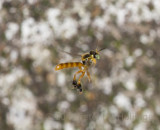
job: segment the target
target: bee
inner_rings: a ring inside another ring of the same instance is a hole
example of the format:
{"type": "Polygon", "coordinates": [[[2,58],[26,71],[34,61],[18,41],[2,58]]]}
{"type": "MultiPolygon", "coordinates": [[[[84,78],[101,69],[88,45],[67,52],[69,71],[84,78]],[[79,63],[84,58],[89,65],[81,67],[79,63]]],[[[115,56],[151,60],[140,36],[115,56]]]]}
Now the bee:
{"type": "Polygon", "coordinates": [[[63,69],[68,68],[78,67],[79,69],[74,75],[72,85],[73,83],[74,88],[78,89],[80,93],[81,91],[82,93],[81,79],[85,76],[83,75],[87,74],[87,77],[90,83],[91,79],[90,74],[88,70],[91,65],[96,65],[96,61],[100,59],[100,57],[99,52],[105,49],[106,48],[104,48],[99,50],[95,49],[97,50],[92,50],[89,52],[81,55],[81,62],[73,62],[61,63],[57,65],[56,65],[55,69],[56,71],[59,70],[63,69]],[[79,76],[78,81],[76,78],[77,74],[78,74],[81,73],[80,78],[79,76]]]}

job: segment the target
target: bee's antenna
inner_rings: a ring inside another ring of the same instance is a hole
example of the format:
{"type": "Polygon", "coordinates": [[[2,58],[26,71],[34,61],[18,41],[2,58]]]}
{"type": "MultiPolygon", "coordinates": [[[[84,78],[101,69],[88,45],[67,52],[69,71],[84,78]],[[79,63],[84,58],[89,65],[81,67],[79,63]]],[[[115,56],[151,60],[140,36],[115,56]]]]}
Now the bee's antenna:
{"type": "Polygon", "coordinates": [[[98,54],[99,50],[98,52],[98,46],[99,40],[96,45],[96,51],[98,54]]]}

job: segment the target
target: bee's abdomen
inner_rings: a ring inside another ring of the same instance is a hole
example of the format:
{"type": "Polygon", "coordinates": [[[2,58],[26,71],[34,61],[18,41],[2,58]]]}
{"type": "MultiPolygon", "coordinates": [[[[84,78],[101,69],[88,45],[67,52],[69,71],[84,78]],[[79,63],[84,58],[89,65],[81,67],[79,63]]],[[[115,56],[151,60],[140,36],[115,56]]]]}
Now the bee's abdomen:
{"type": "Polygon", "coordinates": [[[66,68],[79,67],[80,67],[84,65],[80,62],[67,62],[69,63],[64,63],[58,64],[55,68],[55,70],[60,70],[66,68]]]}

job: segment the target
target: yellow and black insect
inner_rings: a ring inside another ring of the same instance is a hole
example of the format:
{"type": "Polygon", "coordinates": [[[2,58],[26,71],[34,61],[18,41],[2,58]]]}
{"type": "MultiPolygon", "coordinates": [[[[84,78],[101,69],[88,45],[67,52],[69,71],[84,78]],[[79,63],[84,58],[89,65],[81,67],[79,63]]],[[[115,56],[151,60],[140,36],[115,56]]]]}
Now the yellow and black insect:
{"type": "Polygon", "coordinates": [[[91,81],[90,74],[88,71],[88,68],[93,64],[95,65],[96,64],[96,60],[99,60],[100,58],[99,52],[102,51],[104,49],[106,49],[104,48],[102,49],[101,49],[98,51],[97,49],[95,50],[90,51],[89,53],[84,53],[86,54],[81,55],[81,60],[83,61],[79,62],[71,62],[63,63],[56,65],[55,69],[56,71],[59,70],[66,68],[78,67],[79,68],[79,72],[78,70],[74,75],[73,81],[72,85],[73,84],[75,88],[79,89],[80,92],[82,92],[81,81],[81,80],[85,74],[86,72],[87,74],[88,80],[91,81]],[[82,73],[79,78],[80,79],[76,80],[76,75],[80,73],[82,73]]]}

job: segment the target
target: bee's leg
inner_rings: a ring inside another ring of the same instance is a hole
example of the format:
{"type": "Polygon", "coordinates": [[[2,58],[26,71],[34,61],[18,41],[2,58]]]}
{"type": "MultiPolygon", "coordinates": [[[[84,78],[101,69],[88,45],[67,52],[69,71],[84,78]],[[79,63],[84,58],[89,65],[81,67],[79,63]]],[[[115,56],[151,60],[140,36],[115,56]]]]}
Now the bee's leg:
{"type": "Polygon", "coordinates": [[[85,73],[85,71],[82,71],[82,73],[78,80],[78,84],[80,84],[81,77],[82,79],[85,73]]]}
{"type": "Polygon", "coordinates": [[[77,84],[78,82],[77,87],[80,91],[81,92],[82,92],[81,81],[80,83],[81,77],[82,79],[85,73],[85,71],[82,71],[82,73],[80,77],[79,78],[77,84]]]}
{"type": "Polygon", "coordinates": [[[90,83],[91,80],[90,74],[87,69],[87,76],[90,83]]]}
{"type": "Polygon", "coordinates": [[[74,74],[73,82],[71,83],[75,86],[73,87],[77,87],[76,75],[83,72],[84,71],[80,70],[74,74]]]}
{"type": "Polygon", "coordinates": [[[84,73],[82,72],[84,71],[80,70],[74,74],[74,76],[73,80],[76,80],[76,75],[80,73],[84,73]]]}
{"type": "Polygon", "coordinates": [[[74,87],[75,89],[77,86],[77,81],[75,80],[74,79],[72,83],[74,87]]]}
{"type": "Polygon", "coordinates": [[[82,89],[81,84],[77,84],[77,90],[78,88],[81,93],[82,91],[82,89]]]}
{"type": "Polygon", "coordinates": [[[91,58],[91,59],[94,64],[95,66],[96,64],[96,59],[95,58],[91,58]]]}

